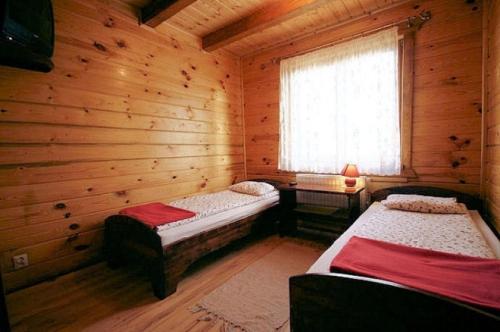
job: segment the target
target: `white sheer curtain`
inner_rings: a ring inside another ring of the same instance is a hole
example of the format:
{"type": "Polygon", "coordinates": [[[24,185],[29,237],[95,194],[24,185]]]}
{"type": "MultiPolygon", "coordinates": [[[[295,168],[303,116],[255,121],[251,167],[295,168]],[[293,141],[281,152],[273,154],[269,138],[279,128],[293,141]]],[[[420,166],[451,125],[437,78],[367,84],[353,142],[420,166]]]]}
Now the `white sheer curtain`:
{"type": "Polygon", "coordinates": [[[279,168],[286,171],[324,173],[339,173],[347,162],[357,164],[361,173],[377,175],[395,175],[400,173],[400,145],[398,65],[398,31],[394,28],[299,56],[282,60],[280,70],[281,81],[280,88],[280,147],[279,168]]]}

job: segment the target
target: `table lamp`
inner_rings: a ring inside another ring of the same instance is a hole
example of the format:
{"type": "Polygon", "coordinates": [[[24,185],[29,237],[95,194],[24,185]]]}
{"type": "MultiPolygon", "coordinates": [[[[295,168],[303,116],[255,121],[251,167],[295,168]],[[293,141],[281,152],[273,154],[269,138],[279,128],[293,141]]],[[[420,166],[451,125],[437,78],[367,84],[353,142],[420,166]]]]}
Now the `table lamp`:
{"type": "Polygon", "coordinates": [[[355,164],[346,164],[341,173],[341,175],[345,177],[345,185],[348,187],[354,187],[356,184],[356,178],[360,176],[360,175],[357,168],[355,164]]]}

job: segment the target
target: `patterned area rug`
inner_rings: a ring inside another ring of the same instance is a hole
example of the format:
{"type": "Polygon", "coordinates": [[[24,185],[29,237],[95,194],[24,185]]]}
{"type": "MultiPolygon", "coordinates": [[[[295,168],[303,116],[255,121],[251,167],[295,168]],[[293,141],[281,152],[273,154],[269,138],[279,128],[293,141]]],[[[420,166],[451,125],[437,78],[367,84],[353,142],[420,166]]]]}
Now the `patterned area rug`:
{"type": "Polygon", "coordinates": [[[204,311],[208,314],[202,320],[223,319],[229,330],[241,330],[250,332],[285,331],[289,330],[289,297],[288,280],[290,276],[305,273],[325,249],[317,245],[310,245],[292,240],[288,240],[268,254],[252,264],[221,286],[206,296],[191,310],[195,312],[204,311]]]}

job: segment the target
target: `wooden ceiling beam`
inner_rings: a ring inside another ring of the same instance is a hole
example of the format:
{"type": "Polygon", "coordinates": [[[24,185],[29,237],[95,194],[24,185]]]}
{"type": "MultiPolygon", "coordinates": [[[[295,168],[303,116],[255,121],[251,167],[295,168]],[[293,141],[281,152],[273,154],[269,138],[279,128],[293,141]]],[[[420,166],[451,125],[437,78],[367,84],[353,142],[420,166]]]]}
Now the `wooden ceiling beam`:
{"type": "Polygon", "coordinates": [[[198,0],[154,0],[148,5],[142,8],[141,9],[141,15],[140,19],[142,23],[154,28],[179,12],[183,9],[198,0]]]}
{"type": "Polygon", "coordinates": [[[213,51],[255,33],[283,22],[318,7],[328,0],[280,0],[238,21],[228,25],[207,35],[202,38],[203,49],[207,51],[213,51]]]}

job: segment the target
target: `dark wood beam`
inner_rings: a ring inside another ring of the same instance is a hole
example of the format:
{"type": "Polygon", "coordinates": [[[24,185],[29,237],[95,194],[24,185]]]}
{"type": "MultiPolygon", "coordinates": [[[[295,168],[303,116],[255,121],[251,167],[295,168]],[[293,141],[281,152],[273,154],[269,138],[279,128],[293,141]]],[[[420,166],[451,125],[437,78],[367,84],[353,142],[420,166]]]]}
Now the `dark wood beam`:
{"type": "Polygon", "coordinates": [[[298,16],[323,4],[329,0],[280,0],[238,21],[228,25],[205,36],[202,39],[203,48],[208,51],[212,51],[225,46],[252,34],[283,22],[292,18],[298,16]]]}
{"type": "Polygon", "coordinates": [[[141,9],[141,23],[153,27],[157,26],[176,14],[183,9],[198,0],[153,0],[150,4],[146,6],[141,9]]]}

